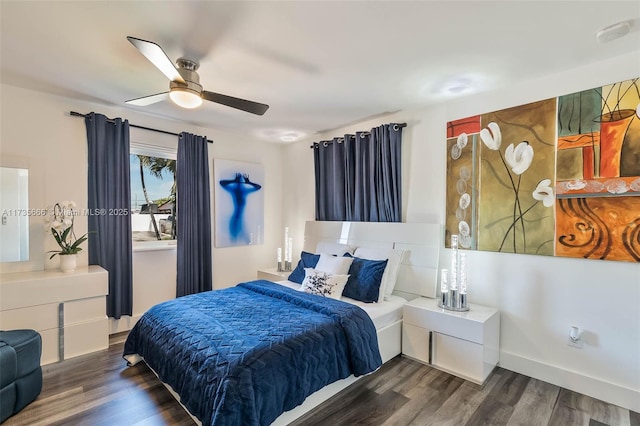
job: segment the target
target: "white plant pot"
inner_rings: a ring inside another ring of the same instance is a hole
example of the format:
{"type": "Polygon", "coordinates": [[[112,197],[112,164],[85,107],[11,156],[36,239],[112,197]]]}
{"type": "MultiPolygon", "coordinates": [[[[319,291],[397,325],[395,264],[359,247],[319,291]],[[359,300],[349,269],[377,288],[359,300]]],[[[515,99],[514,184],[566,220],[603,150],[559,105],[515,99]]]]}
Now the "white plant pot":
{"type": "Polygon", "coordinates": [[[60,262],[60,270],[63,272],[71,272],[75,271],[77,264],[77,254],[67,254],[65,255],[59,254],[60,262]]]}

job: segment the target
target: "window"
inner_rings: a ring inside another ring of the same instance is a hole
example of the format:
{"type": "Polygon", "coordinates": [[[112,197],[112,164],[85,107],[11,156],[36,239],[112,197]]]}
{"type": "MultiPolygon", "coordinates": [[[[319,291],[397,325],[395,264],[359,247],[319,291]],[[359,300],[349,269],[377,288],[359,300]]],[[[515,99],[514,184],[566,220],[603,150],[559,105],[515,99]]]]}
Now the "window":
{"type": "Polygon", "coordinates": [[[132,235],[134,247],[160,241],[165,245],[167,241],[176,240],[176,156],[173,150],[131,143],[130,159],[131,205],[132,235]]]}

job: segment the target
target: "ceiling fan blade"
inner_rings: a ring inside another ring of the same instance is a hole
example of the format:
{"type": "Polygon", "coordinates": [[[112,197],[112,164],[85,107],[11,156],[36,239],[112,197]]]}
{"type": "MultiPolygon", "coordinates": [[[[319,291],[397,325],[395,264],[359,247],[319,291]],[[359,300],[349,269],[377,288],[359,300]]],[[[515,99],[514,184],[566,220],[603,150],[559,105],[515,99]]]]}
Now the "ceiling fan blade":
{"type": "Polygon", "coordinates": [[[169,100],[169,92],[160,93],[139,98],[128,100],[125,103],[132,105],[141,106],[146,106],[165,100],[169,100]]]}
{"type": "Polygon", "coordinates": [[[262,115],[269,109],[269,105],[264,104],[216,93],[207,91],[202,91],[202,97],[207,100],[237,109],[258,115],[262,115]]]}
{"type": "Polygon", "coordinates": [[[172,81],[176,81],[181,83],[185,83],[185,81],[161,47],[156,43],[128,36],[127,39],[152,63],[168,78],[172,81]]]}

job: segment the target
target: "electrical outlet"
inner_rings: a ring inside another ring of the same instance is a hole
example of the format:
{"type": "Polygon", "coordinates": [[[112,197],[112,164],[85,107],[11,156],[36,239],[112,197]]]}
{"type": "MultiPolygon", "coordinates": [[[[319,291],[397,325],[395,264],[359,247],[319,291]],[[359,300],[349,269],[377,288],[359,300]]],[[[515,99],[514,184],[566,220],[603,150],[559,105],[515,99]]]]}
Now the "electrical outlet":
{"type": "Polygon", "coordinates": [[[568,337],[568,346],[574,347],[579,349],[583,349],[583,345],[584,343],[581,337],[574,341],[571,337],[568,337]]]}
{"type": "Polygon", "coordinates": [[[583,348],[582,330],[579,327],[575,326],[571,326],[569,332],[568,341],[568,345],[574,347],[581,349],[583,348]]]}

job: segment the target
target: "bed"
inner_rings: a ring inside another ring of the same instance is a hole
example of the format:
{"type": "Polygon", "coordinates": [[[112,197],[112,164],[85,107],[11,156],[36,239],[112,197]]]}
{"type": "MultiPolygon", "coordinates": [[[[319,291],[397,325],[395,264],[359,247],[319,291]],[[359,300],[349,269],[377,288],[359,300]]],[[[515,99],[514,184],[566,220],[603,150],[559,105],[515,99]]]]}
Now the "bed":
{"type": "Polygon", "coordinates": [[[401,324],[402,306],[406,301],[419,295],[434,296],[441,234],[440,225],[324,222],[306,222],[304,249],[312,252],[323,245],[352,246],[374,254],[388,249],[401,254],[394,275],[394,286],[385,297],[381,286],[379,303],[366,303],[344,297],[338,300],[301,292],[299,282],[258,280],[240,284],[232,288],[185,297],[164,303],[150,309],[135,326],[125,344],[124,357],[131,364],[144,360],[194,418],[203,424],[228,425],[287,424],[365,375],[373,373],[385,362],[401,353],[401,324]]]}

